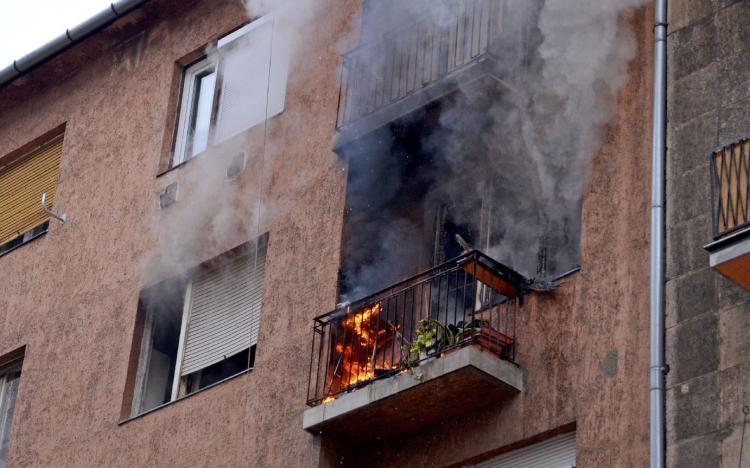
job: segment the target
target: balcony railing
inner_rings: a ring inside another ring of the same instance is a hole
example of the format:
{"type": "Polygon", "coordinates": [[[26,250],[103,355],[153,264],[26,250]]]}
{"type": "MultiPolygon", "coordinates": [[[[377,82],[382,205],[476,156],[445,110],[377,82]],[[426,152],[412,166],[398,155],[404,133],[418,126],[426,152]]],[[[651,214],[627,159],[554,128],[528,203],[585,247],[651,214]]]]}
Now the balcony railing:
{"type": "Polygon", "coordinates": [[[750,135],[713,151],[710,158],[712,179],[713,219],[713,230],[715,240],[750,226],[750,215],[749,211],[750,199],[750,135]]]}
{"type": "Polygon", "coordinates": [[[350,124],[379,110],[399,102],[438,81],[453,74],[488,55],[490,46],[500,27],[502,0],[453,0],[446,3],[447,15],[436,20],[433,15],[426,15],[386,32],[380,40],[363,45],[343,55],[343,61],[336,130],[341,130],[350,124]]]}
{"type": "Polygon", "coordinates": [[[527,280],[519,274],[479,252],[473,251],[377,293],[356,303],[315,318],[310,367],[307,404],[313,406],[329,401],[344,393],[361,387],[373,381],[409,371],[417,378],[419,365],[465,346],[475,346],[502,359],[514,361],[516,354],[516,321],[527,280]]]}

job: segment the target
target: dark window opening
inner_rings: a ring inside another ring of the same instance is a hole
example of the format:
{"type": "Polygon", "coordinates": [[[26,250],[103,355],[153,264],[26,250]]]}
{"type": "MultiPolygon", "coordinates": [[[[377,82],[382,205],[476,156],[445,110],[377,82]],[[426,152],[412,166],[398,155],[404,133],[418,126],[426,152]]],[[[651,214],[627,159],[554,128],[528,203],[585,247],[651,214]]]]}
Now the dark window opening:
{"type": "Polygon", "coordinates": [[[340,289],[340,302],[351,302],[397,283],[409,277],[457,257],[467,250],[479,250],[528,278],[548,279],[577,267],[580,261],[581,200],[570,197],[563,200],[546,200],[540,195],[538,173],[527,156],[516,151],[510,136],[498,135],[490,110],[499,91],[491,89],[472,98],[460,93],[443,98],[362,137],[341,150],[349,165],[343,238],[340,289]]]}
{"type": "Polygon", "coordinates": [[[36,227],[31,230],[0,246],[0,256],[26,243],[47,232],[49,225],[49,220],[41,225],[36,227]]]}
{"type": "Polygon", "coordinates": [[[154,408],[170,401],[174,382],[174,376],[178,355],[185,291],[185,281],[169,280],[143,292],[141,300],[143,323],[143,335],[141,351],[139,381],[135,383],[140,389],[139,396],[134,403],[134,413],[137,414],[154,408]]]}
{"type": "Polygon", "coordinates": [[[256,346],[252,347],[226,359],[187,376],[187,380],[186,393],[188,394],[210,386],[214,384],[252,368],[255,360],[256,346]]]}

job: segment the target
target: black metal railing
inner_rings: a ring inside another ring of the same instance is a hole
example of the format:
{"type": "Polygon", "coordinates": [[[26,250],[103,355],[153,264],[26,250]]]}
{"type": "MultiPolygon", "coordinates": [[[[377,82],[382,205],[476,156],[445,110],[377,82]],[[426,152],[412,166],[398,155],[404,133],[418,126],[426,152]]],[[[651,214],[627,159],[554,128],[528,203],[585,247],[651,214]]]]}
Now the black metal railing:
{"type": "Polygon", "coordinates": [[[419,365],[464,346],[471,345],[494,354],[499,358],[514,361],[516,354],[516,321],[527,280],[519,274],[477,251],[473,251],[350,305],[315,318],[311,355],[307,403],[311,406],[332,400],[342,393],[356,389],[373,381],[403,372],[411,372],[417,379],[419,365]]]}
{"type": "Polygon", "coordinates": [[[352,123],[379,110],[403,100],[420,90],[478,61],[489,54],[489,47],[500,28],[502,0],[453,0],[445,3],[445,14],[428,14],[388,31],[378,40],[361,46],[343,55],[343,59],[336,129],[340,130],[352,123]]]}
{"type": "Polygon", "coordinates": [[[710,158],[712,181],[713,225],[714,238],[717,239],[750,226],[750,135],[728,144],[713,151],[710,158]]]}

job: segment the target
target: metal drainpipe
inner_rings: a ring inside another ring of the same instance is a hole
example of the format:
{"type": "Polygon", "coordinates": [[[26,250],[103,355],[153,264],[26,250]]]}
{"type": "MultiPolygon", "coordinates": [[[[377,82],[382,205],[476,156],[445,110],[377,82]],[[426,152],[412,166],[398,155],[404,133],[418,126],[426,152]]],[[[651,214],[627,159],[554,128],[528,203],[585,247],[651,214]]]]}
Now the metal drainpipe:
{"type": "Polygon", "coordinates": [[[652,150],[652,196],[651,219],[651,266],[650,329],[651,333],[650,348],[650,449],[651,468],[663,468],[665,461],[665,434],[664,345],[664,202],[665,180],[666,138],[666,127],[667,17],[667,0],[655,0],[655,18],[654,36],[655,43],[652,150]]]}

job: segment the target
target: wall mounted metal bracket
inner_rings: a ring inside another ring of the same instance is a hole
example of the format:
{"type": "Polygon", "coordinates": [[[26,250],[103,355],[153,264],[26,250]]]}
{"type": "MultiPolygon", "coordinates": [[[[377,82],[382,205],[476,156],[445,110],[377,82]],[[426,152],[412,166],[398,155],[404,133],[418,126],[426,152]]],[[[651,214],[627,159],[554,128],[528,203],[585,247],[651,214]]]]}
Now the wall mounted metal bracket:
{"type": "Polygon", "coordinates": [[[42,207],[47,214],[56,219],[60,222],[61,225],[64,225],[67,220],[67,215],[68,214],[64,213],[60,216],[57,215],[51,212],[46,206],[46,199],[47,195],[45,192],[42,196],[42,200],[41,201],[42,207]]]}

